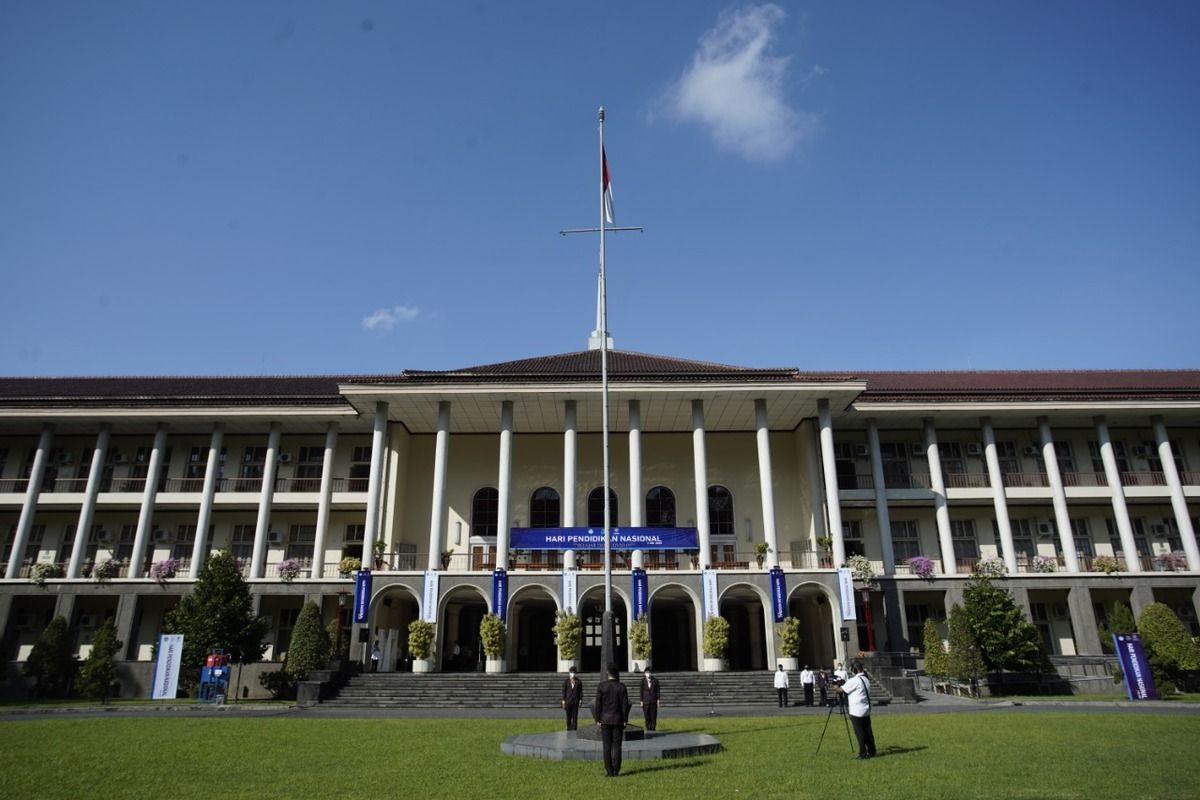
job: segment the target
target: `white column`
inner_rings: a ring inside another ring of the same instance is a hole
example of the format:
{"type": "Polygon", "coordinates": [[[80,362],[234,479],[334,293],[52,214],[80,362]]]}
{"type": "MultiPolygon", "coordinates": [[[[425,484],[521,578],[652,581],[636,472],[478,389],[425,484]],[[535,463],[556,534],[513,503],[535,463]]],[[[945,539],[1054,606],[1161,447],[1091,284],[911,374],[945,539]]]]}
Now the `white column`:
{"type": "MultiPolygon", "coordinates": [[[[265,563],[268,547],[268,538],[281,435],[281,423],[272,423],[270,429],[260,497],[250,575],[251,578],[263,578],[265,570],[265,563]]],[[[364,555],[370,552],[364,548],[364,555]]]]}
{"type": "Polygon", "coordinates": [[[427,569],[432,571],[440,569],[440,555],[445,528],[446,512],[445,496],[448,458],[448,443],[451,407],[449,402],[441,401],[438,407],[438,425],[436,433],[431,506],[431,522],[429,536],[429,548],[427,569]]]}
{"type": "Polygon", "coordinates": [[[373,423],[372,448],[365,525],[363,559],[364,566],[373,558],[375,541],[383,539],[383,533],[380,529],[384,471],[386,459],[388,415],[388,403],[380,401],[376,405],[376,410],[373,423]]]}
{"type": "Polygon", "coordinates": [[[767,560],[768,569],[778,567],[778,548],[773,487],[773,473],[770,450],[768,413],[765,399],[757,398],[755,402],[756,424],[756,438],[764,539],[768,547],[767,560]]]}
{"type": "MultiPolygon", "coordinates": [[[[644,527],[644,499],[642,483],[641,433],[640,400],[630,400],[628,405],[629,417],[629,434],[628,438],[629,458],[629,495],[627,504],[631,527],[644,527]]],[[[634,550],[634,567],[644,568],[644,551],[634,550]]]]}
{"type": "Polygon", "coordinates": [[[322,578],[324,573],[325,552],[333,489],[333,469],[339,432],[338,423],[329,423],[327,430],[323,458],[323,464],[314,543],[311,574],[313,578],[322,578]]]}
{"type": "Polygon", "coordinates": [[[699,561],[701,568],[711,567],[711,552],[708,507],[706,458],[703,401],[695,398],[692,403],[693,446],[696,522],[699,534],[700,557],[699,561]]]}
{"type": "Polygon", "coordinates": [[[1094,420],[1098,442],[1107,482],[1111,490],[1114,519],[1120,541],[1121,548],[1125,556],[1125,572],[1142,572],[1142,565],[1136,548],[1136,544],[1120,477],[1120,473],[1106,421],[1105,416],[1096,416],[1094,420]]]}
{"type": "MultiPolygon", "coordinates": [[[[577,421],[576,400],[566,400],[564,408],[563,473],[563,487],[562,500],[563,518],[562,523],[564,527],[574,527],[576,523],[576,503],[577,433],[576,429],[577,421]]],[[[571,549],[564,552],[564,569],[576,569],[576,551],[571,549]]]]}
{"type": "Polygon", "coordinates": [[[820,448],[818,428],[811,421],[806,419],[800,423],[797,435],[797,446],[800,454],[801,472],[808,476],[808,486],[812,518],[812,545],[816,545],[816,539],[822,536],[825,529],[825,521],[823,495],[822,466],[819,457],[820,448]]]}
{"type": "Polygon", "coordinates": [[[218,421],[213,427],[203,486],[195,539],[192,554],[190,575],[194,578],[198,577],[206,559],[208,546],[208,531],[211,524],[213,505],[220,469],[220,455],[223,443],[224,423],[218,421]]]}
{"type": "Polygon", "coordinates": [[[1037,420],[1041,441],[1043,459],[1047,475],[1052,491],[1052,499],[1061,547],[1068,572],[1075,573],[1079,572],[1079,564],[1072,531],[1064,486],[1059,468],[1051,429],[1046,416],[1039,416],[1037,420]]]}
{"type": "Polygon", "coordinates": [[[497,536],[497,567],[507,569],[508,560],[510,496],[511,486],[511,467],[513,424],[513,402],[503,400],[501,410],[501,426],[499,447],[497,536]]]}
{"type": "Polygon", "coordinates": [[[821,457],[825,486],[826,516],[829,535],[833,543],[833,559],[835,568],[845,564],[846,558],[837,476],[831,413],[828,399],[819,399],[818,403],[819,435],[821,457]]]}
{"type": "Polygon", "coordinates": [[[1200,571],[1200,556],[1181,481],[1175,462],[1170,442],[1163,417],[1155,414],[1151,420],[1155,434],[1159,457],[1170,492],[1172,506],[1181,536],[1189,571],[1194,572],[1200,571]]]}
{"type": "Polygon", "coordinates": [[[882,554],[883,571],[886,576],[894,576],[896,569],[894,550],[890,526],[890,516],[887,499],[887,494],[877,422],[873,417],[866,420],[873,482],[875,490],[876,514],[879,528],[882,554]]]}
{"type": "Polygon", "coordinates": [[[935,425],[933,418],[925,418],[923,424],[931,488],[934,495],[935,509],[935,516],[938,532],[940,549],[942,554],[943,570],[944,574],[957,574],[957,566],[954,551],[944,478],[941,468],[935,425]]]}
{"type": "Polygon", "coordinates": [[[19,518],[12,548],[8,556],[8,562],[5,575],[6,579],[17,579],[23,555],[33,523],[53,434],[52,426],[46,425],[41,432],[34,458],[24,500],[19,518]]]}
{"type": "Polygon", "coordinates": [[[1006,491],[1000,466],[995,434],[991,419],[987,416],[980,419],[984,441],[985,457],[993,499],[996,520],[1000,538],[1002,557],[1009,575],[1017,572],[1017,562],[1010,519],[1007,507],[1006,491]]]}
{"type": "Polygon", "coordinates": [[[110,438],[110,427],[106,424],[101,426],[93,454],[72,550],[66,576],[70,578],[79,578],[87,542],[92,528],[97,497],[110,438]]]}
{"type": "Polygon", "coordinates": [[[135,578],[143,577],[143,566],[149,538],[151,533],[157,489],[166,442],[166,426],[160,423],[156,430],[148,466],[143,495],[127,577],[135,578]]]}

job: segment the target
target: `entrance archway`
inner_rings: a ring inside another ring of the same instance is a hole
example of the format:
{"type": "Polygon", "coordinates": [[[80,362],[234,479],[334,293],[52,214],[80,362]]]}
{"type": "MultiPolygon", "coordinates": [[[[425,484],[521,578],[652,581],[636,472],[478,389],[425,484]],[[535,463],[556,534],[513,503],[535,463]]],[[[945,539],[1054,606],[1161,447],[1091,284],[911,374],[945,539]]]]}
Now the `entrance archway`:
{"type": "Polygon", "coordinates": [[[831,668],[837,659],[837,651],[831,604],[825,586],[809,583],[797,586],[790,594],[788,605],[790,615],[799,619],[801,623],[800,663],[814,667],[821,666],[831,668]]]}
{"type": "Polygon", "coordinates": [[[697,671],[697,658],[696,605],[693,598],[681,587],[672,585],[660,588],[651,597],[649,603],[649,625],[652,644],[651,663],[656,671],[697,671]]]}
{"type": "Polygon", "coordinates": [[[372,629],[372,640],[380,642],[381,656],[378,671],[389,672],[405,669],[411,670],[411,661],[408,657],[408,629],[411,622],[419,617],[418,600],[410,588],[400,585],[386,587],[376,598],[372,629]]]}
{"type": "Polygon", "coordinates": [[[720,599],[720,614],[728,621],[730,628],[729,646],[726,654],[730,670],[763,670],[767,668],[766,635],[763,602],[753,587],[742,585],[730,587],[720,599]]]}
{"type": "Polygon", "coordinates": [[[443,671],[474,671],[482,668],[482,645],[480,637],[480,622],[488,612],[487,601],[481,590],[472,586],[460,586],[447,592],[439,618],[437,639],[440,643],[440,651],[435,651],[435,659],[441,653],[440,663],[443,671]],[[459,648],[455,654],[455,643],[459,648]]]}
{"type": "Polygon", "coordinates": [[[515,670],[522,672],[552,672],[557,670],[557,657],[554,636],[555,613],[557,609],[557,603],[545,588],[535,586],[522,589],[512,595],[508,614],[515,670]]]}
{"type": "MultiPolygon", "coordinates": [[[[580,663],[581,670],[597,672],[601,669],[602,639],[602,617],[604,609],[604,600],[603,587],[585,595],[579,604],[580,614],[583,624],[583,635],[581,644],[580,663]]],[[[627,611],[624,599],[614,591],[613,598],[613,606],[616,644],[613,658],[620,669],[628,664],[628,652],[626,630],[627,611]]]]}

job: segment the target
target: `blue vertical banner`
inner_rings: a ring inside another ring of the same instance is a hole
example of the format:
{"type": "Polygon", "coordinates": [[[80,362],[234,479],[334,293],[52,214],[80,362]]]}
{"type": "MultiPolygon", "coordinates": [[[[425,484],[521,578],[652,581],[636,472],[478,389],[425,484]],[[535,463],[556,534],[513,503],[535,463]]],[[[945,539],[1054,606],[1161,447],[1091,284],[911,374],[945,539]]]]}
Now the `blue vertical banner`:
{"type": "Polygon", "coordinates": [[[782,569],[778,567],[772,567],[769,572],[770,585],[774,620],[777,623],[783,621],[787,615],[787,595],[785,575],[782,569]]]}
{"type": "Polygon", "coordinates": [[[506,621],[507,602],[508,594],[508,585],[507,572],[502,569],[495,569],[493,573],[493,611],[502,621],[506,621]]]}
{"type": "Polygon", "coordinates": [[[1118,633],[1112,635],[1115,648],[1124,677],[1128,695],[1130,700],[1145,700],[1158,698],[1147,659],[1138,633],[1118,633]]]}
{"type": "Polygon", "coordinates": [[[646,614],[648,598],[648,579],[646,571],[640,568],[634,568],[632,572],[633,617],[635,620],[640,618],[646,614]]]}
{"type": "Polygon", "coordinates": [[[360,569],[356,575],[353,623],[364,623],[368,622],[372,583],[372,576],[369,569],[360,569]]]}

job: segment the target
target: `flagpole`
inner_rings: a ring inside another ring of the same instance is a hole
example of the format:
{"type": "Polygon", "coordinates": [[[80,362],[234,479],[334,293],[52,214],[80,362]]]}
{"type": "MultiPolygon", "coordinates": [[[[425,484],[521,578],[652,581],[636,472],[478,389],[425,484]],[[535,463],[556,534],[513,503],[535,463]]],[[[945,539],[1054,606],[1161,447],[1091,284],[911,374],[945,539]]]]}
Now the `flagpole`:
{"type": "MultiPolygon", "coordinates": [[[[599,254],[601,329],[602,438],[604,491],[605,605],[603,643],[615,649],[615,629],[613,616],[610,487],[609,442],[609,404],[607,363],[608,341],[605,261],[605,197],[604,108],[600,107],[598,113],[599,139],[601,170],[599,214],[599,254]]],[[[601,667],[607,669],[607,663],[601,667]]],[[[610,648],[609,655],[613,654],[610,648]]]]}

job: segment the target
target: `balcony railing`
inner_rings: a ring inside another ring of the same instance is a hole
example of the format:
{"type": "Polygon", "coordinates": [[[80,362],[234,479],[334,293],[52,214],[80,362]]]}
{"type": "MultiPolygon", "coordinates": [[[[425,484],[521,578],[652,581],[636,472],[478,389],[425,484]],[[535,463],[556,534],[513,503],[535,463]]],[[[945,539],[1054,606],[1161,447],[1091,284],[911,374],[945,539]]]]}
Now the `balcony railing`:
{"type": "Polygon", "coordinates": [[[885,475],[885,484],[887,489],[926,489],[930,488],[930,477],[926,474],[910,474],[906,475],[885,475]]]}
{"type": "Polygon", "coordinates": [[[872,475],[868,474],[858,474],[850,476],[838,476],[839,490],[869,490],[874,489],[874,480],[872,475]]]}
{"type": "Polygon", "coordinates": [[[1107,487],[1107,476],[1102,472],[1065,472],[1062,476],[1064,485],[1070,487],[1107,487]]]}
{"type": "Polygon", "coordinates": [[[1200,485],[1200,471],[1183,471],[1179,473],[1182,485],[1188,485],[1193,486],[1200,485]]]}
{"type": "Polygon", "coordinates": [[[1158,471],[1139,471],[1137,472],[1124,472],[1120,473],[1121,481],[1123,486],[1163,486],[1167,485],[1165,474],[1158,471]]]}
{"type": "Polygon", "coordinates": [[[988,475],[984,473],[946,473],[945,478],[946,486],[950,488],[989,488],[990,485],[988,475]]]}
{"type": "Polygon", "coordinates": [[[1005,487],[1023,487],[1030,488],[1047,487],[1049,484],[1047,474],[1040,472],[1029,473],[1023,472],[1010,472],[1003,475],[1003,479],[1005,487]]]}

